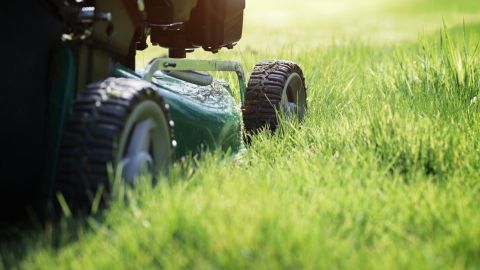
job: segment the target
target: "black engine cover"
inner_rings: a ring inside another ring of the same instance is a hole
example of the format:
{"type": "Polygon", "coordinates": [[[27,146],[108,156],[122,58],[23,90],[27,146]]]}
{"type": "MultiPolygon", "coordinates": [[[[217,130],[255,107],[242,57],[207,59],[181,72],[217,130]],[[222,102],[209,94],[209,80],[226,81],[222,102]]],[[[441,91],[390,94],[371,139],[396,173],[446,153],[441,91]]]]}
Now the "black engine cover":
{"type": "Polygon", "coordinates": [[[207,50],[215,50],[222,47],[232,45],[241,40],[243,25],[243,15],[245,7],[245,0],[200,0],[196,7],[192,12],[191,18],[186,27],[191,41],[194,46],[202,47],[207,50]]]}
{"type": "MultiPolygon", "coordinates": [[[[149,18],[149,22],[152,29],[151,37],[152,43],[168,48],[194,48],[201,47],[208,51],[214,52],[223,47],[231,47],[241,39],[243,26],[243,17],[245,6],[245,0],[198,0],[197,5],[192,9],[189,20],[181,27],[176,29],[165,27],[159,27],[149,18]]],[[[146,11],[150,17],[151,12],[146,11]]]]}
{"type": "Polygon", "coordinates": [[[197,4],[197,0],[145,0],[145,7],[147,12],[149,23],[154,25],[163,24],[169,24],[185,22],[189,20],[191,11],[197,4]]]}

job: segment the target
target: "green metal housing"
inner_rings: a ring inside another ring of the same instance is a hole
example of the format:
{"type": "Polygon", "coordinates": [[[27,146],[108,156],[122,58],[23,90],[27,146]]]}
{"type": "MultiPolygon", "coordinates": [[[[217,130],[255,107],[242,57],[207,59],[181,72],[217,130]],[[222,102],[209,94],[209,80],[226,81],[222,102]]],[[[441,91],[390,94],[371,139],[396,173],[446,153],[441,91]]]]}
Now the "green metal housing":
{"type": "MultiPolygon", "coordinates": [[[[225,150],[229,149],[234,152],[238,151],[243,147],[242,118],[240,107],[242,105],[236,103],[234,98],[228,90],[230,86],[226,82],[220,81],[214,81],[210,86],[201,86],[186,82],[169,76],[160,72],[155,72],[148,79],[157,86],[157,89],[170,107],[171,115],[175,125],[174,132],[177,143],[176,157],[181,157],[192,154],[198,154],[203,151],[221,148],[225,150]]],[[[114,77],[122,77],[143,79],[143,77],[148,76],[148,71],[143,72],[143,74],[136,73],[119,65],[115,70],[114,77]]],[[[172,62],[182,61],[185,65],[185,71],[189,66],[192,71],[200,61],[188,60],[161,59],[172,62]]],[[[215,67],[210,71],[223,71],[215,67]]],[[[239,76],[240,85],[244,85],[243,80],[239,76]]],[[[227,62],[209,62],[220,64],[227,62]]],[[[161,71],[161,69],[156,69],[156,71],[161,71]]]]}
{"type": "MultiPolygon", "coordinates": [[[[104,71],[104,75],[97,74],[98,78],[115,77],[133,78],[152,82],[168,105],[174,125],[174,133],[177,144],[175,155],[176,159],[190,155],[197,155],[205,151],[216,149],[229,150],[236,153],[243,148],[243,126],[241,110],[241,104],[244,100],[245,80],[243,69],[239,63],[227,61],[209,61],[159,58],[154,60],[144,71],[136,72],[120,64],[115,65],[104,71]],[[214,80],[211,85],[201,86],[169,76],[163,71],[212,71],[235,72],[237,76],[240,96],[240,105],[236,101],[230,90],[230,85],[224,81],[214,80]]],[[[48,122],[48,141],[46,145],[45,172],[46,185],[40,200],[51,202],[57,167],[59,160],[60,144],[64,128],[76,94],[85,83],[79,82],[80,78],[76,75],[83,72],[77,70],[79,58],[74,57],[75,49],[68,41],[64,41],[56,48],[52,62],[52,82],[50,100],[50,108],[48,122]]],[[[82,55],[82,49],[78,50],[82,55]]]]}

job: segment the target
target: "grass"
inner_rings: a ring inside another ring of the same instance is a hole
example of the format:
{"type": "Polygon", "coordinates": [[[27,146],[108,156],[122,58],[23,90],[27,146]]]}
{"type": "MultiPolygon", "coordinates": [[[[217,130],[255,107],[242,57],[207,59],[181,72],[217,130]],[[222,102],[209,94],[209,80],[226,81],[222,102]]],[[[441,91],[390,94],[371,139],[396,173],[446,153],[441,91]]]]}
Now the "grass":
{"type": "MultiPolygon", "coordinates": [[[[28,269],[285,269],[474,269],[480,268],[480,131],[480,103],[476,98],[480,90],[480,11],[475,1],[403,1],[303,0],[294,4],[285,0],[248,1],[245,26],[245,38],[237,50],[213,56],[199,52],[192,56],[240,60],[249,72],[260,59],[285,58],[298,62],[306,72],[309,89],[309,110],[304,124],[283,123],[280,131],[275,135],[259,134],[245,153],[235,158],[226,157],[221,153],[211,153],[199,160],[189,160],[174,167],[170,178],[153,189],[145,185],[129,193],[129,202],[116,201],[104,215],[89,218],[83,225],[67,219],[53,232],[47,229],[26,235],[19,244],[2,246],[0,265],[28,269]]],[[[160,49],[151,49],[139,55],[140,66],[146,60],[165,51],[160,49]]]]}

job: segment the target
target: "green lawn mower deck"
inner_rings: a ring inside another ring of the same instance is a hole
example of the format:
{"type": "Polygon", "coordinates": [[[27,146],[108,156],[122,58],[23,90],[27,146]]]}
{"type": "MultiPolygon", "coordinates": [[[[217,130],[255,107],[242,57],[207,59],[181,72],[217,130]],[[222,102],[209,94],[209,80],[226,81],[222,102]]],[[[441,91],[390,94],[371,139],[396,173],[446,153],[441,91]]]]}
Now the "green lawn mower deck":
{"type": "MultiPolygon", "coordinates": [[[[223,47],[232,48],[242,35],[244,0],[190,0],[182,2],[156,1],[52,1],[46,0],[56,11],[65,27],[61,36],[50,48],[47,86],[44,90],[46,106],[45,137],[43,141],[43,176],[32,182],[34,196],[29,193],[29,201],[42,206],[40,211],[69,207],[89,211],[91,206],[108,198],[112,191],[112,181],[120,179],[133,187],[141,175],[151,175],[154,180],[167,173],[171,164],[183,157],[197,155],[209,150],[221,149],[235,153],[246,147],[244,141],[262,129],[276,130],[281,118],[294,118],[303,119],[306,107],[306,90],[303,72],[296,64],[288,61],[268,61],[259,63],[247,83],[242,66],[234,61],[186,60],[186,53],[200,47],[208,51],[216,52],[223,47]],[[144,70],[135,72],[135,52],[146,48],[148,35],[152,43],[169,49],[169,58],[155,58],[144,70]],[[231,86],[221,78],[212,78],[212,72],[236,73],[237,83],[231,86]]],[[[21,190],[12,179],[12,190],[21,190]]]]}

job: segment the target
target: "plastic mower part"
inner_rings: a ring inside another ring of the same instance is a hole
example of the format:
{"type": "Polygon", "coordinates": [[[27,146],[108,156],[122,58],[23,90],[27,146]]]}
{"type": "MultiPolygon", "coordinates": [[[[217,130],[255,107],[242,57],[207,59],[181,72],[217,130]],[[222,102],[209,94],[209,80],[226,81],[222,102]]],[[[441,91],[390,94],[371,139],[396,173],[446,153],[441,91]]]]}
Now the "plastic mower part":
{"type": "Polygon", "coordinates": [[[295,63],[288,61],[265,61],[256,65],[249,80],[245,95],[245,103],[243,107],[243,120],[247,134],[254,134],[264,128],[268,128],[273,132],[277,129],[280,117],[291,118],[295,118],[302,121],[304,117],[307,105],[307,90],[303,73],[300,67],[295,63]]]}

